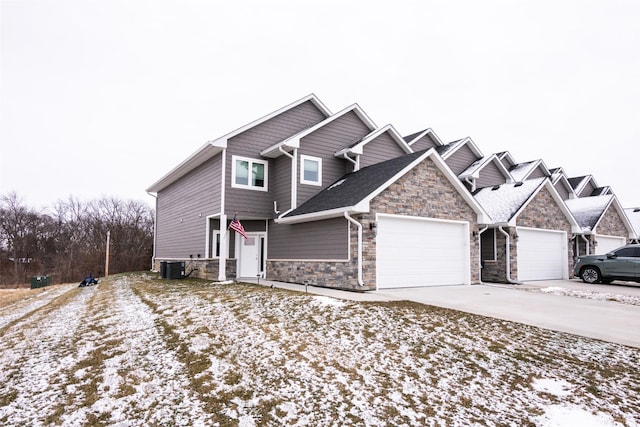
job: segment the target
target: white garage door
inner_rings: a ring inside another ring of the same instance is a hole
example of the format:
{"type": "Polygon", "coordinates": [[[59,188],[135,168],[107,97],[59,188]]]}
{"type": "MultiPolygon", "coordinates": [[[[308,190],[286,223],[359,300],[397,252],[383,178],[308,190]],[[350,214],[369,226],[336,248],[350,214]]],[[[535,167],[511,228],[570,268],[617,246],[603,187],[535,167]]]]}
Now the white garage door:
{"type": "Polygon", "coordinates": [[[568,278],[568,265],[567,242],[566,233],[561,231],[544,230],[540,229],[522,228],[518,227],[517,232],[518,236],[517,247],[518,281],[543,280],[547,280],[568,278]]]}
{"type": "Polygon", "coordinates": [[[468,223],[460,221],[448,221],[402,216],[379,215],[376,241],[377,263],[377,285],[379,289],[390,288],[467,284],[470,284],[470,259],[468,223]]]}
{"type": "Polygon", "coordinates": [[[597,245],[595,249],[595,254],[605,254],[614,250],[626,244],[626,238],[617,236],[612,236],[598,235],[596,234],[595,238],[597,242],[597,245]]]}

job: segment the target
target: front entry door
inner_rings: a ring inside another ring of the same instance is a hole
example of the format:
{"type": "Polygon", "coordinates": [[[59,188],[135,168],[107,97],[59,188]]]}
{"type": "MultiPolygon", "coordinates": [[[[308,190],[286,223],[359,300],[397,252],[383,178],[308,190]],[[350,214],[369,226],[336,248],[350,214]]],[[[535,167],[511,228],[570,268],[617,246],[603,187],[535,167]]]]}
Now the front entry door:
{"type": "Polygon", "coordinates": [[[262,265],[264,246],[264,235],[260,233],[247,233],[248,237],[247,239],[240,237],[239,275],[238,273],[238,277],[254,278],[261,274],[263,270],[262,265]]]}

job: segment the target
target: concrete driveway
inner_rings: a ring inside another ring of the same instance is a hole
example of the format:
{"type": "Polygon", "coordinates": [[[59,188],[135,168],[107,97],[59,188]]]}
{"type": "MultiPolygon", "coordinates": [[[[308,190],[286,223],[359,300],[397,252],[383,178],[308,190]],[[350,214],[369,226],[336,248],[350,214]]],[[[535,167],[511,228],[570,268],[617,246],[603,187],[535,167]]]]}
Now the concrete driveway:
{"type": "Polygon", "coordinates": [[[482,284],[483,285],[418,288],[377,291],[373,293],[395,299],[404,299],[423,303],[521,323],[557,331],[580,335],[640,348],[640,305],[636,305],[612,301],[616,295],[627,295],[640,303],[640,285],[620,282],[609,285],[588,285],[576,280],[556,280],[552,281],[529,282],[521,285],[482,284]],[[566,289],[584,293],[582,297],[549,293],[550,288],[566,289]]]}
{"type": "MultiPolygon", "coordinates": [[[[360,293],[264,280],[260,280],[261,285],[271,286],[356,301],[383,301],[406,300],[492,317],[562,332],[564,332],[640,348],[640,283],[615,282],[610,285],[588,285],[577,280],[561,280],[528,282],[522,285],[489,284],[396,289],[360,293]],[[629,297],[632,303],[623,303],[614,301],[619,296],[629,297]],[[563,290],[574,295],[559,295],[563,290]]],[[[256,283],[255,279],[246,281],[256,283]]]]}

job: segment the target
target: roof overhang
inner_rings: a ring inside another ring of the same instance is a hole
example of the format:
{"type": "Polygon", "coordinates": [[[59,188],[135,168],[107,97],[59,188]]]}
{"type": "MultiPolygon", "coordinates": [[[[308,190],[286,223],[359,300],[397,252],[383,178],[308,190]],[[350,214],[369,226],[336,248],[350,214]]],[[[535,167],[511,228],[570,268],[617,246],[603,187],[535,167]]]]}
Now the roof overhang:
{"type": "Polygon", "coordinates": [[[217,140],[208,142],[186,159],[156,182],[146,189],[147,192],[152,193],[157,193],[214,157],[221,152],[227,147],[227,141],[219,139],[217,140]]]}

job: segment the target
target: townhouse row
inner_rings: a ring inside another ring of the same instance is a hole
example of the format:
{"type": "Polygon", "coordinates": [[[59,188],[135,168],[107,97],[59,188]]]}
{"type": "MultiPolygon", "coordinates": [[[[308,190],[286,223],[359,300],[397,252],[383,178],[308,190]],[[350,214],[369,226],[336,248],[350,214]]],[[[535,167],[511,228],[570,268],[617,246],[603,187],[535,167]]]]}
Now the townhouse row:
{"type": "Polygon", "coordinates": [[[638,238],[631,219],[640,215],[636,209],[625,212],[611,188],[598,185],[592,176],[569,177],[562,168],[549,169],[541,159],[518,164],[509,152],[484,155],[470,137],[444,144],[431,128],[404,137],[391,125],[378,127],[357,103],[333,114],[313,93],[215,140],[209,141],[146,190],[157,198],[153,263],[156,270],[162,262],[184,261],[192,275],[213,280],[257,278],[354,290],[493,282],[516,283],[523,281],[570,278],[575,256],[587,253],[602,253],[638,238]],[[228,228],[234,218],[244,226],[246,238],[228,228]]]}

